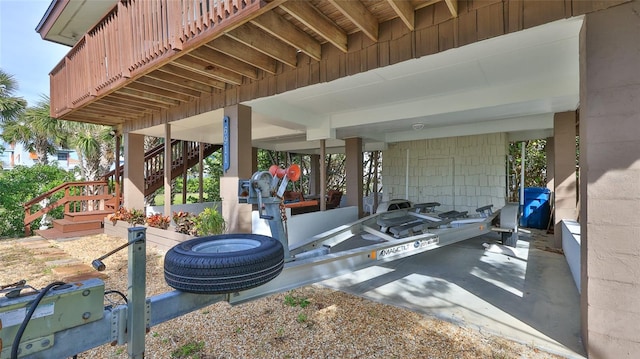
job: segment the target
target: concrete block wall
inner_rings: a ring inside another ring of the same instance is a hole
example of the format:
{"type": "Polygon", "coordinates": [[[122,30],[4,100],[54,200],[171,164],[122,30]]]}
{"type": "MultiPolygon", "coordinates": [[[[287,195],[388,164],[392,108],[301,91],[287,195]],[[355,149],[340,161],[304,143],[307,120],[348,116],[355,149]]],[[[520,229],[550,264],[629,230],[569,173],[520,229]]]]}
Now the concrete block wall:
{"type": "Polygon", "coordinates": [[[492,134],[411,141],[393,144],[384,152],[382,165],[383,200],[398,198],[408,199],[416,203],[436,201],[442,203],[440,210],[475,211],[476,208],[492,203],[496,209],[505,205],[506,179],[507,134],[502,133],[492,134]],[[409,158],[408,176],[409,180],[407,193],[407,150],[409,158]]]}

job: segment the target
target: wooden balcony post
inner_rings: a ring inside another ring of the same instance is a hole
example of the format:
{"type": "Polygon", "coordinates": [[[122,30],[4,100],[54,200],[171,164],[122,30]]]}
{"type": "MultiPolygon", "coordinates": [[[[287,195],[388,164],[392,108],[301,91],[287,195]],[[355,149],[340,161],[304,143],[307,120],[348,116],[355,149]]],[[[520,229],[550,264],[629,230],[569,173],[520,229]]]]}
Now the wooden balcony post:
{"type": "Polygon", "coordinates": [[[189,141],[183,141],[182,166],[183,164],[182,172],[183,176],[182,197],[182,203],[186,205],[187,199],[187,181],[188,163],[189,145],[189,141]]]}

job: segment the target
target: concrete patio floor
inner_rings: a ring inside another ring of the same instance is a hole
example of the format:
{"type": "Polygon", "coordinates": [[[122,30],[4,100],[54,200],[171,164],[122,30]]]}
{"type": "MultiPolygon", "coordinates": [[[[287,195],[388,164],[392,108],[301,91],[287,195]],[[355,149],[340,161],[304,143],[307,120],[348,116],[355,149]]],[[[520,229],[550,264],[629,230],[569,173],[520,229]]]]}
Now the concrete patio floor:
{"type": "Polygon", "coordinates": [[[554,236],[538,230],[533,230],[532,234],[520,236],[516,257],[484,250],[483,243],[498,243],[499,234],[490,234],[362,270],[321,282],[325,286],[376,301],[405,308],[539,348],[545,351],[569,358],[584,358],[585,354],[580,335],[580,298],[564,256],[547,249],[554,236]]]}

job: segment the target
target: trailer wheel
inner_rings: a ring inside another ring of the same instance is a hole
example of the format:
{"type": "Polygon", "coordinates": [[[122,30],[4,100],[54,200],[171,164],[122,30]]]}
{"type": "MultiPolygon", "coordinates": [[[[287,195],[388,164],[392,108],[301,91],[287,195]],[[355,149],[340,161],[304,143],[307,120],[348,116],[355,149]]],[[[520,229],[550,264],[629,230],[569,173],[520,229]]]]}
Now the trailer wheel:
{"type": "Polygon", "coordinates": [[[252,234],[226,234],[213,236],[197,238],[180,243],[169,250],[165,256],[164,267],[164,273],[167,284],[175,289],[187,292],[206,294],[220,294],[236,292],[256,287],[266,283],[278,276],[283,269],[284,261],[284,252],[282,244],[275,239],[267,236],[252,234]]]}

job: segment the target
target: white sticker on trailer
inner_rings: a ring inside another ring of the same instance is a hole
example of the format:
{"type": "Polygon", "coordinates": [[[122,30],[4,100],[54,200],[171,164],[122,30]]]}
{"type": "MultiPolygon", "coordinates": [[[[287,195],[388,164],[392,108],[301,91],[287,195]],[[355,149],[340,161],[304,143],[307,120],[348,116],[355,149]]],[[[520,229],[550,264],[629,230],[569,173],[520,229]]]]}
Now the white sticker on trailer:
{"type": "Polygon", "coordinates": [[[410,252],[418,251],[428,246],[439,243],[439,237],[433,237],[428,239],[423,239],[417,240],[413,242],[400,245],[384,249],[379,250],[376,256],[376,259],[380,260],[409,253],[410,252]]]}
{"type": "MultiPolygon", "coordinates": [[[[27,307],[23,307],[15,310],[7,311],[9,312],[0,313],[0,323],[2,323],[2,327],[9,327],[21,324],[24,319],[25,319],[27,311],[27,307]]],[[[54,302],[46,304],[39,305],[34,312],[31,318],[32,319],[48,316],[54,314],[54,302]]]]}

